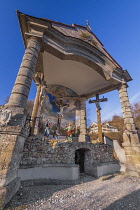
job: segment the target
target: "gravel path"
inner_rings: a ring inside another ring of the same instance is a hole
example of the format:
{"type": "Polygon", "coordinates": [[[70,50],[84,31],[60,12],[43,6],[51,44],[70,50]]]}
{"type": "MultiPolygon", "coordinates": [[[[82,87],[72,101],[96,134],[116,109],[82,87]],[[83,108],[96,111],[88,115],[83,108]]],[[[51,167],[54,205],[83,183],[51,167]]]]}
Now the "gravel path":
{"type": "Polygon", "coordinates": [[[76,184],[62,185],[48,185],[38,186],[22,187],[7,206],[5,209],[8,210],[20,210],[24,209],[29,210],[93,210],[119,210],[123,209],[128,210],[140,210],[140,178],[129,177],[122,175],[111,175],[105,176],[99,179],[96,179],[90,176],[82,175],[80,180],[81,184],[75,183],[76,184]]]}

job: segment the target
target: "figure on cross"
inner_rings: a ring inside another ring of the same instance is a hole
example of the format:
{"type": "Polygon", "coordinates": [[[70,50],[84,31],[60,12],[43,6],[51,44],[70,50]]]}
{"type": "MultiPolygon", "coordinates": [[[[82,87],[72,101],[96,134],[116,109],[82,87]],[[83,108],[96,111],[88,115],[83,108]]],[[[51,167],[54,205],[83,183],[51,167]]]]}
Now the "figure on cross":
{"type": "Polygon", "coordinates": [[[69,103],[68,102],[66,103],[63,102],[63,98],[61,97],[59,101],[52,101],[52,104],[56,106],[59,111],[58,114],[57,127],[59,128],[59,132],[60,134],[61,122],[63,115],[63,111],[65,107],[69,107],[69,103]]]}
{"type": "Polygon", "coordinates": [[[103,143],[102,138],[102,129],[101,120],[101,116],[100,109],[101,111],[100,102],[106,102],[107,100],[107,98],[104,98],[104,97],[100,99],[99,96],[99,94],[96,94],[96,100],[89,100],[89,103],[95,103],[96,107],[97,118],[98,128],[98,137],[100,142],[103,143]]]}

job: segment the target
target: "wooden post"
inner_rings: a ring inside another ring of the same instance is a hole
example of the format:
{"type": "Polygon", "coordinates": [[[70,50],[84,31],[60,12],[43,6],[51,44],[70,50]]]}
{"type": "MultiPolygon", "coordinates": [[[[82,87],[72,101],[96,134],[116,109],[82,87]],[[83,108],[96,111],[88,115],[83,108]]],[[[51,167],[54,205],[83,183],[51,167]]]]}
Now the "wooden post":
{"type": "Polygon", "coordinates": [[[39,84],[37,88],[37,91],[35,100],[33,109],[31,119],[31,134],[35,133],[34,132],[35,125],[36,121],[36,118],[35,118],[37,115],[39,104],[40,95],[41,89],[41,85],[39,84]]]}
{"type": "Polygon", "coordinates": [[[101,116],[100,109],[101,111],[100,102],[104,102],[107,101],[107,98],[102,97],[104,98],[100,99],[99,98],[99,94],[96,94],[96,100],[90,100],[89,103],[95,103],[96,105],[97,120],[98,128],[98,136],[100,143],[103,143],[102,136],[102,129],[101,120],[101,116]]]}
{"type": "Polygon", "coordinates": [[[101,114],[99,109],[96,109],[97,117],[98,131],[98,137],[100,142],[103,143],[102,136],[102,131],[101,118],[101,114]]]}

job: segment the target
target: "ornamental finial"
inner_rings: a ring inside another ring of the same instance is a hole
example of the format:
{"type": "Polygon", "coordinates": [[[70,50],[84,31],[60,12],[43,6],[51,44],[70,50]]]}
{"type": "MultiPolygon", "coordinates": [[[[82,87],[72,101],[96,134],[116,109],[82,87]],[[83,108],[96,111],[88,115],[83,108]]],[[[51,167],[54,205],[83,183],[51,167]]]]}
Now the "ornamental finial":
{"type": "Polygon", "coordinates": [[[91,31],[91,26],[90,28],[89,22],[90,21],[86,20],[86,27],[88,31],[91,31]]]}

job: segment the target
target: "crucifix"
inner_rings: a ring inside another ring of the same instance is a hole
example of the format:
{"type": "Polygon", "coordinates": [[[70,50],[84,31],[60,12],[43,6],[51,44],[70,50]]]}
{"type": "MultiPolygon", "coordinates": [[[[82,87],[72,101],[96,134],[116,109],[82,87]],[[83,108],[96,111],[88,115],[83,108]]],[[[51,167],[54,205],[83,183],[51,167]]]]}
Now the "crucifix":
{"type": "Polygon", "coordinates": [[[61,124],[61,120],[63,116],[63,110],[65,107],[69,107],[69,104],[67,103],[63,103],[63,99],[61,97],[59,101],[52,101],[53,105],[54,105],[58,108],[59,112],[58,113],[58,117],[57,126],[59,130],[59,134],[60,132],[61,124]]]}
{"type": "Polygon", "coordinates": [[[102,131],[101,120],[101,116],[100,109],[101,111],[100,102],[106,102],[107,100],[107,98],[104,98],[104,97],[100,99],[99,96],[99,94],[96,94],[96,100],[89,100],[89,103],[95,103],[96,107],[97,118],[98,130],[98,137],[100,142],[103,143],[102,136],[102,131]]]}

